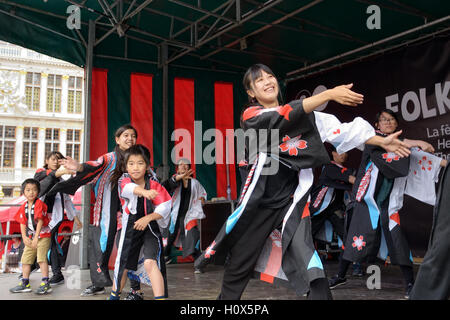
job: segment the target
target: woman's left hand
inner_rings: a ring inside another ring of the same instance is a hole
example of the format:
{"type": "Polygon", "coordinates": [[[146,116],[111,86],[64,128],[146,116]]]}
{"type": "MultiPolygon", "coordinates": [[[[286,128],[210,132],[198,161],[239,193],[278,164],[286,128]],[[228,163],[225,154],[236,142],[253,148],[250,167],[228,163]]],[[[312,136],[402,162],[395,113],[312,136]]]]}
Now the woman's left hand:
{"type": "Polygon", "coordinates": [[[383,142],[381,146],[382,147],[387,151],[389,152],[393,152],[401,157],[407,157],[412,153],[410,152],[408,144],[398,139],[398,137],[402,132],[403,131],[398,131],[384,138],[383,142]]]}
{"type": "Polygon", "coordinates": [[[341,104],[351,106],[356,106],[363,103],[364,96],[351,90],[352,86],[353,88],[353,83],[350,84],[337,86],[330,90],[332,94],[331,96],[332,100],[333,100],[341,104]]]}
{"type": "Polygon", "coordinates": [[[424,151],[426,152],[433,153],[435,150],[433,146],[429,143],[424,141],[419,140],[417,141],[418,147],[419,147],[424,151]]]}

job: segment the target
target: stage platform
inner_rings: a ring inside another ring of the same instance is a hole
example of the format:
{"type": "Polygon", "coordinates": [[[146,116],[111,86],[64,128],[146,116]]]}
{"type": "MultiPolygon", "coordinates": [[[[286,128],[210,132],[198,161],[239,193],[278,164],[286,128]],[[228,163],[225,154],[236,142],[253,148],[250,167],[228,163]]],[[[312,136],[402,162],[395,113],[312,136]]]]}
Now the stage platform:
{"type": "MultiPolygon", "coordinates": [[[[169,300],[215,300],[219,294],[224,267],[212,265],[207,267],[205,273],[199,274],[194,274],[193,263],[186,264],[167,265],[169,292],[169,300]]],[[[379,264],[381,277],[381,289],[368,289],[366,283],[368,276],[360,277],[352,277],[350,268],[346,284],[332,290],[333,298],[337,300],[404,300],[404,288],[401,271],[398,266],[386,265],[379,264]]],[[[10,273],[0,274],[0,300],[105,300],[109,295],[111,288],[106,288],[105,294],[98,295],[91,297],[81,297],[80,293],[90,284],[89,270],[69,270],[62,271],[67,281],[63,284],[53,287],[53,292],[47,295],[42,296],[32,293],[11,294],[9,288],[16,286],[19,282],[17,273],[10,273]]],[[[277,286],[252,278],[242,297],[243,300],[305,300],[307,297],[299,297],[290,289],[283,286],[277,286]]],[[[338,266],[336,261],[326,261],[325,266],[328,276],[335,275],[338,266]]],[[[41,273],[31,273],[30,280],[33,291],[38,287],[40,281],[41,273]]],[[[143,285],[145,299],[151,300],[153,296],[151,288],[143,285]]],[[[125,297],[129,289],[128,284],[121,296],[125,297]]],[[[419,266],[415,264],[414,269],[416,275],[419,266]]]]}

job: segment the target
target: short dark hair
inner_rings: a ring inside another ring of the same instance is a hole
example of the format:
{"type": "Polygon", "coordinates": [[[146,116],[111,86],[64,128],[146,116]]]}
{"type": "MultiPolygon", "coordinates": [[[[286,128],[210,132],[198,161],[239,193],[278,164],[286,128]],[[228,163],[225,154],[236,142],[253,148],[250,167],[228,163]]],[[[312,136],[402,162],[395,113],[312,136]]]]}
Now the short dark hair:
{"type": "Polygon", "coordinates": [[[139,144],[137,144],[130,147],[130,148],[125,151],[124,162],[124,168],[126,168],[127,163],[131,155],[141,155],[146,163],[147,166],[150,166],[150,161],[151,155],[149,149],[143,145],[139,144]]]}
{"type": "Polygon", "coordinates": [[[396,121],[398,125],[399,124],[399,120],[397,114],[392,111],[393,110],[387,109],[383,109],[376,114],[375,119],[375,123],[378,123],[382,114],[383,113],[387,113],[393,117],[396,121]]]}
{"type": "Polygon", "coordinates": [[[119,161],[110,179],[112,186],[117,186],[119,180],[123,173],[127,172],[126,168],[128,160],[131,155],[141,155],[146,163],[147,167],[150,166],[150,161],[151,155],[149,149],[143,145],[139,144],[136,144],[127,149],[124,153],[123,160],[119,164],[119,161]]]}
{"type": "Polygon", "coordinates": [[[36,179],[30,178],[28,179],[26,179],[22,184],[21,188],[21,192],[23,195],[26,185],[28,184],[32,184],[36,185],[38,192],[39,195],[40,191],[40,183],[36,179]]]}

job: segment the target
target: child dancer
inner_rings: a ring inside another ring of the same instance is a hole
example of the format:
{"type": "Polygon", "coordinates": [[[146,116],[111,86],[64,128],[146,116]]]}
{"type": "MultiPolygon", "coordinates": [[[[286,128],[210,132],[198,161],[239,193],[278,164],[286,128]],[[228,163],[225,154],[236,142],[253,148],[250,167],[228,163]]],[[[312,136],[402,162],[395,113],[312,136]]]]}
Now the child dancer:
{"type": "Polygon", "coordinates": [[[168,297],[167,283],[162,240],[160,228],[166,228],[170,218],[171,198],[165,188],[160,185],[147,171],[150,165],[150,152],[145,146],[135,145],[126,151],[123,170],[125,172],[118,181],[119,194],[123,212],[122,217],[122,227],[114,271],[114,280],[110,300],[120,300],[120,293],[126,281],[126,275],[128,270],[136,271],[142,250],[145,270],[150,281],[155,299],[164,299],[168,297]]]}
{"type": "Polygon", "coordinates": [[[53,195],[59,192],[64,192],[73,195],[79,187],[88,184],[92,184],[95,195],[95,203],[93,211],[93,225],[89,229],[89,233],[88,242],[90,275],[92,284],[81,293],[82,296],[91,296],[104,293],[105,291],[104,287],[111,286],[112,282],[109,272],[108,264],[114,244],[114,240],[117,230],[117,215],[120,210],[120,205],[117,188],[111,185],[111,180],[117,166],[120,166],[123,160],[124,153],[127,149],[136,144],[137,132],[135,128],[129,124],[126,124],[117,129],[115,133],[115,138],[116,146],[112,152],[103,155],[95,161],[88,161],[81,164],[68,157],[59,161],[67,169],[76,171],[76,175],[70,179],[58,183],[49,191],[48,195],[53,195]]]}
{"type": "Polygon", "coordinates": [[[46,196],[47,192],[57,183],[63,181],[60,176],[76,173],[65,168],[57,162],[65,157],[59,151],[53,151],[47,155],[44,166],[36,171],[34,178],[40,182],[40,192],[39,196],[47,206],[48,210],[48,214],[51,219],[49,223],[51,230],[51,246],[49,256],[53,275],[48,282],[52,285],[62,284],[65,281],[61,271],[61,259],[63,252],[58,242],[58,231],[60,226],[64,219],[64,212],[66,212],[68,219],[74,221],[79,229],[82,229],[82,224],[78,217],[78,215],[68,194],[60,192],[53,196],[46,196]]]}
{"type": "MultiPolygon", "coordinates": [[[[171,212],[171,218],[169,230],[169,235],[164,255],[168,258],[172,249],[172,245],[181,246],[183,250],[183,259],[191,254],[195,260],[201,253],[199,248],[200,238],[200,232],[198,228],[198,220],[206,218],[202,206],[207,197],[207,193],[199,181],[191,176],[193,172],[188,159],[180,159],[177,163],[177,173],[162,184],[168,191],[172,195],[173,205],[171,212]]],[[[202,273],[202,270],[196,269],[194,273],[202,273]]]]}
{"type": "Polygon", "coordinates": [[[36,292],[38,294],[45,294],[50,293],[52,289],[49,283],[48,270],[47,253],[50,246],[50,237],[51,231],[48,225],[49,221],[47,214],[47,207],[44,202],[38,199],[40,188],[39,182],[34,179],[26,179],[22,185],[22,192],[27,201],[21,206],[16,215],[15,219],[20,225],[21,232],[25,247],[21,260],[23,272],[23,277],[18,286],[10,289],[11,293],[31,292],[31,286],[29,283],[29,278],[31,270],[31,265],[34,264],[36,257],[42,273],[42,282],[36,292]]]}

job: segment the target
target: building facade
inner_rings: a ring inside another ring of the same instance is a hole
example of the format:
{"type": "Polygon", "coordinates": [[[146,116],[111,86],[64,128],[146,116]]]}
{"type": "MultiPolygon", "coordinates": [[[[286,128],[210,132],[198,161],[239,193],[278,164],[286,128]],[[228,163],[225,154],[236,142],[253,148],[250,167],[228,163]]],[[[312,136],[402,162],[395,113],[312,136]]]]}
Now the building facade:
{"type": "Polygon", "coordinates": [[[83,151],[84,99],[84,69],[63,61],[40,54],[31,50],[0,41],[0,193],[0,201],[5,201],[20,195],[20,185],[24,180],[33,176],[36,170],[44,165],[46,155],[53,150],[59,151],[64,155],[81,161],[83,151]]]}

